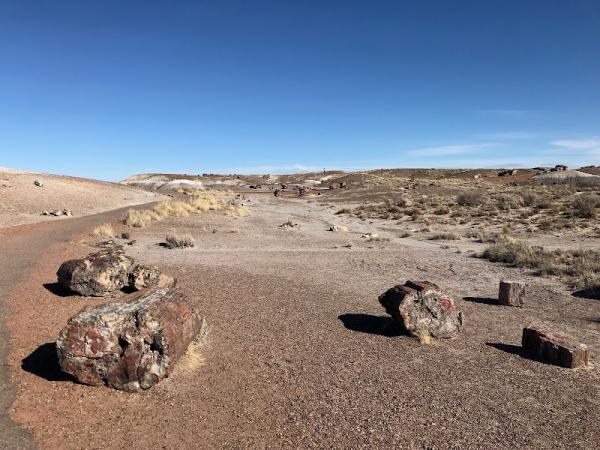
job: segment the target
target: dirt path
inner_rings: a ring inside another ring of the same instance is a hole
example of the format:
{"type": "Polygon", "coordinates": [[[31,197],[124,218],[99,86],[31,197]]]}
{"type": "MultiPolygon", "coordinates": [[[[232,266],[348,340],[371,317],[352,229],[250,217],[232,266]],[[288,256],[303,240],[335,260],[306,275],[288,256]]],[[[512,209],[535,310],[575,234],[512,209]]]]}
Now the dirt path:
{"type": "Polygon", "coordinates": [[[6,323],[13,306],[8,299],[18,302],[23,294],[22,287],[32,275],[32,270],[38,266],[53,247],[60,246],[64,247],[73,237],[99,224],[115,220],[121,217],[128,207],[112,211],[68,220],[26,225],[0,229],[0,299],[0,368],[0,389],[2,393],[0,397],[0,440],[5,448],[35,448],[31,434],[16,424],[9,418],[9,412],[15,397],[15,391],[6,362],[9,356],[11,337],[6,323]]]}
{"type": "MultiPolygon", "coordinates": [[[[182,366],[172,376],[144,394],[134,395],[71,383],[57,372],[51,343],[70,315],[94,300],[77,297],[61,297],[44,286],[55,280],[54,272],[62,259],[90,250],[78,239],[57,243],[39,260],[10,302],[12,313],[9,320],[13,349],[9,361],[18,389],[11,417],[31,431],[43,448],[324,448],[390,447],[403,448],[483,448],[498,447],[557,448],[590,448],[596,446],[600,419],[599,369],[571,371],[521,358],[518,346],[523,325],[535,318],[555,322],[591,346],[593,353],[600,351],[600,302],[572,297],[559,282],[534,277],[445,249],[434,243],[402,239],[372,223],[336,216],[330,208],[297,200],[252,195],[250,217],[234,220],[217,213],[169,220],[133,232],[138,243],[127,251],[141,261],[155,264],[176,276],[194,304],[204,312],[210,328],[200,364],[182,366]],[[376,298],[383,290],[413,277],[433,280],[456,298],[468,322],[458,339],[424,346],[411,337],[382,335],[381,326],[387,319],[376,298]],[[500,278],[523,278],[530,286],[525,308],[505,308],[492,305],[500,278]],[[185,250],[167,250],[157,245],[170,231],[193,233],[197,247],[185,250]],[[351,233],[333,233],[325,230],[332,222],[349,226],[351,233]],[[388,240],[368,242],[359,236],[365,232],[378,232],[388,240]],[[278,226],[290,219],[301,226],[286,230],[278,226]],[[342,246],[352,240],[352,249],[342,246]]],[[[78,232],[74,229],[59,236],[59,240],[78,232]]]]}

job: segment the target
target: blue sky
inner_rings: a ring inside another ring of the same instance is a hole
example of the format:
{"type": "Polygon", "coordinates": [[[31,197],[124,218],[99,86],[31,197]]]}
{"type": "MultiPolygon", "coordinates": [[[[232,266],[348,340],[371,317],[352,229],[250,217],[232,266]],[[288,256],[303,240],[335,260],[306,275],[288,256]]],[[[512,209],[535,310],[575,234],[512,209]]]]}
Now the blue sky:
{"type": "Polygon", "coordinates": [[[529,166],[565,163],[572,165],[600,164],[600,1],[588,1],[335,1],[91,2],[0,0],[0,166],[117,180],[138,172],[286,172],[318,169],[358,169],[382,167],[474,167],[529,166]]]}

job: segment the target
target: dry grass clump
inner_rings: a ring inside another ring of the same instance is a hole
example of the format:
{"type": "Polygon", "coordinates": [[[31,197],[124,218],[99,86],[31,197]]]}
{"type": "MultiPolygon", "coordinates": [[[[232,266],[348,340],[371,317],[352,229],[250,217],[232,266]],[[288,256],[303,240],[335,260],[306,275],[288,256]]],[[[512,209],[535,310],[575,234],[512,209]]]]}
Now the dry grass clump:
{"type": "Polygon", "coordinates": [[[159,216],[152,210],[141,210],[129,209],[127,213],[124,223],[129,226],[141,228],[145,227],[149,225],[154,221],[159,220],[159,216]]]}
{"type": "Polygon", "coordinates": [[[109,224],[103,224],[94,228],[92,233],[96,236],[103,237],[114,237],[115,235],[114,231],[111,225],[109,224]]]}
{"type": "Polygon", "coordinates": [[[231,206],[229,210],[227,212],[228,215],[234,218],[239,218],[246,217],[250,215],[250,212],[248,208],[241,206],[231,206]]]}
{"type": "Polygon", "coordinates": [[[190,234],[178,235],[174,234],[170,234],[166,236],[166,243],[169,248],[181,248],[194,247],[195,243],[193,238],[190,234]]]}
{"type": "Polygon", "coordinates": [[[430,240],[459,240],[463,238],[458,234],[450,232],[439,232],[430,237],[430,240]]]}
{"type": "Polygon", "coordinates": [[[339,210],[334,214],[338,215],[345,214],[352,214],[352,209],[350,208],[343,208],[339,210]]]}
{"type": "Polygon", "coordinates": [[[565,278],[573,288],[589,291],[600,291],[600,250],[564,250],[546,251],[542,246],[531,246],[508,236],[502,235],[483,252],[483,257],[495,262],[502,262],[514,267],[520,267],[532,269],[539,275],[553,275],[565,278]]]}

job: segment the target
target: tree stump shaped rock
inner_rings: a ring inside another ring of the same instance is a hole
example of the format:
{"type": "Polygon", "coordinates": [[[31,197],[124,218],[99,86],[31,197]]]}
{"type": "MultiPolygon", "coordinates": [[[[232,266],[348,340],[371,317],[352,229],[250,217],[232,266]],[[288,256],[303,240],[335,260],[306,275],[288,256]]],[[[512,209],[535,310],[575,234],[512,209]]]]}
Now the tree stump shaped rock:
{"type": "Polygon", "coordinates": [[[184,354],[188,346],[201,330],[202,319],[196,310],[190,306],[181,292],[162,280],[157,287],[134,295],[134,300],[126,303],[110,303],[84,309],[69,320],[65,328],[61,331],[56,344],[61,369],[83,383],[91,385],[105,385],[128,392],[138,392],[153,386],[171,373],[177,360],[184,354]]]}
{"type": "Polygon", "coordinates": [[[82,258],[65,261],[57,270],[58,282],[65,288],[85,296],[102,296],[118,290],[125,286],[128,282],[128,273],[133,263],[133,259],[126,256],[122,249],[108,248],[82,258]]]}
{"type": "Polygon", "coordinates": [[[521,282],[508,281],[500,281],[499,288],[499,303],[505,305],[519,307],[523,306],[524,302],[525,288],[525,284],[521,282]]]}
{"type": "Polygon", "coordinates": [[[456,309],[454,300],[443,293],[436,284],[426,281],[417,281],[409,280],[403,285],[398,285],[388,290],[379,297],[379,302],[399,325],[408,332],[418,337],[429,336],[436,338],[450,338],[460,331],[463,324],[463,314],[456,309]]]}
{"type": "Polygon", "coordinates": [[[538,324],[533,323],[523,329],[522,340],[523,349],[526,355],[533,359],[567,368],[577,368],[586,366],[589,362],[589,348],[584,344],[580,343],[572,337],[565,334],[552,331],[548,325],[538,324]]]}

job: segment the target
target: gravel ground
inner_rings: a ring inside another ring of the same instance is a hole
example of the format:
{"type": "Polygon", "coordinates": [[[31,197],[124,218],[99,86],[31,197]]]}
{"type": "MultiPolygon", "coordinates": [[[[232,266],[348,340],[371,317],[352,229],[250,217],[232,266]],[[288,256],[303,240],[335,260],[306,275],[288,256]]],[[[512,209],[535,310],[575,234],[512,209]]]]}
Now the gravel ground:
{"type": "MultiPolygon", "coordinates": [[[[201,354],[203,364],[193,369],[182,363],[172,376],[152,389],[136,395],[75,384],[58,374],[52,343],[68,318],[82,307],[102,300],[60,295],[52,285],[57,267],[64,259],[90,252],[88,235],[76,235],[48,246],[9,298],[11,347],[10,368],[18,391],[10,417],[27,428],[43,448],[328,448],[386,447],[431,448],[592,448],[597,447],[600,418],[600,376],[597,367],[573,371],[531,361],[519,355],[521,329],[534,318],[551,322],[589,344],[594,355],[600,350],[600,302],[572,297],[560,282],[531,276],[427,242],[398,238],[373,223],[333,215],[334,209],[301,200],[254,195],[250,200],[251,217],[233,220],[218,212],[161,222],[143,230],[129,230],[138,244],[125,248],[133,256],[174,275],[206,317],[210,327],[201,354]],[[410,278],[429,279],[454,296],[467,321],[458,338],[422,346],[414,337],[382,335],[381,326],[388,321],[376,298],[380,293],[410,278]],[[493,306],[500,278],[522,279],[529,284],[525,308],[493,306]],[[191,233],[197,242],[195,248],[168,250],[158,245],[168,232],[191,233]],[[375,231],[388,240],[367,242],[360,234],[375,231]],[[350,233],[326,232],[332,223],[349,226],[350,233]],[[288,219],[301,225],[291,230],[278,227],[288,219]]],[[[39,225],[35,232],[45,234],[45,226],[39,225]]]]}

